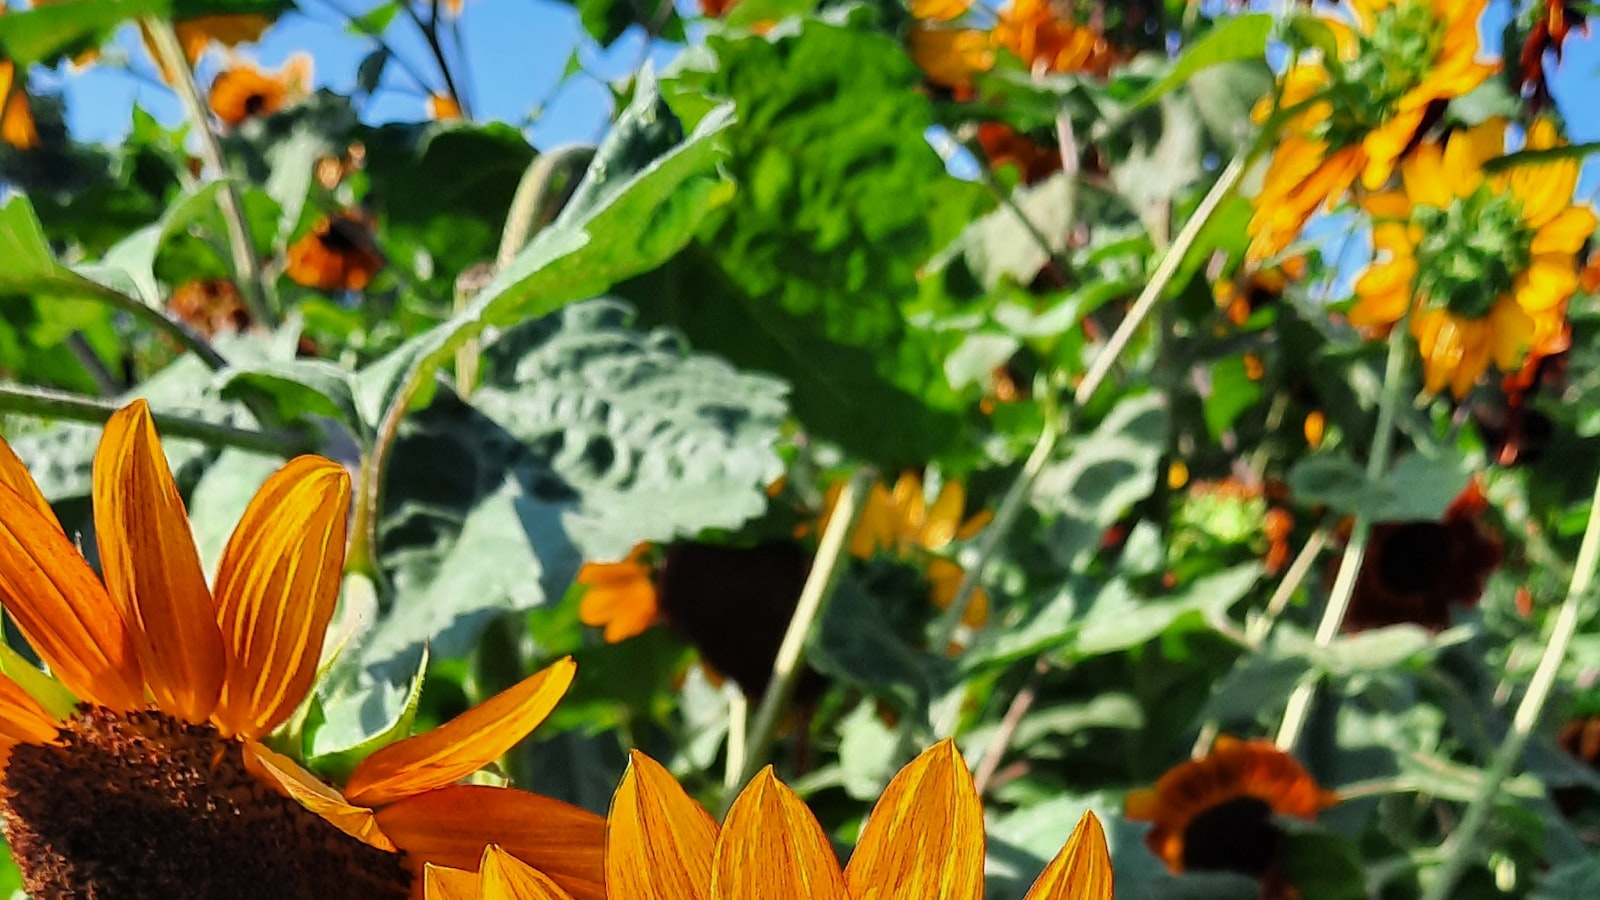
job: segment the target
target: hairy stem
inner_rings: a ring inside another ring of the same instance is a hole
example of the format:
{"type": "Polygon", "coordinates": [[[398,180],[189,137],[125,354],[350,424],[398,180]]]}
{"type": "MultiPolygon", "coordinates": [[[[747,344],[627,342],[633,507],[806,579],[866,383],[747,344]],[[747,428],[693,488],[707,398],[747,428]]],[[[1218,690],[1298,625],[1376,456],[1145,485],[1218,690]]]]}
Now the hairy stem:
{"type": "MultiPolygon", "coordinates": [[[[229,446],[282,456],[291,456],[309,450],[313,445],[306,435],[291,431],[256,431],[169,414],[155,413],[154,418],[163,435],[197,440],[210,445],[229,446]]],[[[50,419],[102,423],[122,407],[120,403],[47,389],[0,383],[0,410],[50,419]]]]}

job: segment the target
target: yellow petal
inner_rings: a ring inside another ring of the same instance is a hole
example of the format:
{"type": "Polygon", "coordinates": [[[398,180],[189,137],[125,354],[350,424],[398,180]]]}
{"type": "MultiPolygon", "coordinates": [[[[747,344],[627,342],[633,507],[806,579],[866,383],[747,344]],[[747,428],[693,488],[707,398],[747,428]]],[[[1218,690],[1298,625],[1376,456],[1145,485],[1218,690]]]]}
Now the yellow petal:
{"type": "Polygon", "coordinates": [[[1573,257],[1569,254],[1555,253],[1534,256],[1527,269],[1514,280],[1514,292],[1517,303],[1525,310],[1531,313],[1545,312],[1571,297],[1578,287],[1578,278],[1573,257]]]}
{"type": "Polygon", "coordinates": [[[24,465],[4,439],[0,437],[0,484],[10,488],[37,510],[48,521],[55,522],[56,518],[53,510],[24,465]]]}
{"type": "Polygon", "coordinates": [[[491,844],[485,849],[480,868],[480,900],[571,900],[571,896],[547,876],[508,853],[497,845],[491,844]]]}
{"type": "Polygon", "coordinates": [[[911,0],[910,5],[912,17],[919,19],[931,19],[941,21],[948,21],[960,17],[971,7],[971,0],[911,0]]]}
{"type": "Polygon", "coordinates": [[[398,848],[381,829],[372,810],[350,804],[334,789],[322,782],[291,759],[268,748],[253,740],[245,740],[242,747],[246,767],[254,776],[325,820],[346,834],[380,850],[393,852],[398,848]]]}
{"type": "Polygon", "coordinates": [[[351,482],[343,467],[320,457],[302,456],[289,462],[269,478],[250,502],[221,557],[216,584],[217,614],[227,651],[227,675],[213,719],[224,733],[261,737],[286,720],[302,702],[315,677],[325,632],[337,601],[343,564],[351,482]]]}
{"type": "Polygon", "coordinates": [[[0,740],[16,743],[42,744],[54,740],[58,732],[60,723],[22,687],[8,677],[0,676],[0,740]]]}
{"type": "Polygon", "coordinates": [[[1528,348],[1532,346],[1535,334],[1535,321],[1519,304],[1502,299],[1493,306],[1490,312],[1489,330],[1491,345],[1491,355],[1497,367],[1504,372],[1513,372],[1519,367],[1528,348]]]}
{"type": "Polygon", "coordinates": [[[1401,167],[1401,177],[1406,196],[1415,204],[1421,204],[1441,209],[1448,207],[1455,195],[1446,176],[1442,150],[1436,144],[1424,143],[1413,150],[1401,167]]]}
{"type": "Polygon", "coordinates": [[[53,518],[47,518],[35,503],[9,487],[0,484],[0,602],[13,617],[24,637],[65,687],[80,699],[120,711],[144,707],[143,682],[132,639],[119,611],[95,575],[53,518]]]}
{"type": "Polygon", "coordinates": [[[576,900],[605,900],[605,822],[600,816],[551,798],[514,789],[475,785],[454,785],[401,800],[377,811],[378,826],[404,854],[403,861],[419,878],[426,863],[468,870],[476,869],[486,848],[491,842],[545,874],[576,900]]]}
{"type": "Polygon", "coordinates": [[[428,863],[423,870],[424,889],[423,894],[424,900],[479,900],[479,877],[477,873],[428,863]]]}
{"type": "Polygon", "coordinates": [[[108,592],[124,611],[146,682],[157,705],[166,713],[197,723],[206,723],[219,697],[225,669],[223,643],[182,500],[167,465],[149,410],[144,400],[136,400],[113,415],[107,424],[93,463],[93,515],[102,571],[108,592]]]}
{"type": "Polygon", "coordinates": [[[1030,889],[1024,900],[1110,900],[1113,896],[1113,868],[1103,829],[1092,812],[1085,812],[1063,848],[1030,889]]]}
{"type": "Polygon", "coordinates": [[[632,900],[705,900],[711,896],[711,873],[717,838],[717,825],[661,765],[642,753],[633,750],[630,765],[614,795],[608,820],[605,868],[610,896],[632,900]]]}
{"type": "Polygon", "coordinates": [[[926,521],[922,526],[919,542],[926,549],[937,552],[948,546],[953,540],[961,526],[961,516],[965,508],[965,490],[959,482],[945,482],[932,506],[927,510],[926,521]]]}
{"type": "Polygon", "coordinates": [[[1531,252],[1536,255],[1547,253],[1562,253],[1573,254],[1576,263],[1576,255],[1595,231],[1597,222],[1595,214],[1586,207],[1568,206],[1539,229],[1531,244],[1531,252]]]}
{"type": "Polygon", "coordinates": [[[802,898],[809,900],[849,900],[844,880],[828,839],[804,802],[777,779],[769,765],[744,789],[730,809],[717,845],[713,866],[711,895],[718,900],[764,900],[769,897],[802,898]]]}
{"type": "Polygon", "coordinates": [[[465,712],[436,729],[387,746],[362,761],[352,773],[344,792],[351,802],[373,807],[454,783],[500,757],[544,720],[569,687],[577,667],[569,656],[465,712]]]}
{"type": "Polygon", "coordinates": [[[920,754],[890,781],[867,821],[845,874],[851,897],[874,897],[885,900],[968,900],[982,896],[985,847],[981,805],[967,768],[952,740],[947,739],[920,754]]]}

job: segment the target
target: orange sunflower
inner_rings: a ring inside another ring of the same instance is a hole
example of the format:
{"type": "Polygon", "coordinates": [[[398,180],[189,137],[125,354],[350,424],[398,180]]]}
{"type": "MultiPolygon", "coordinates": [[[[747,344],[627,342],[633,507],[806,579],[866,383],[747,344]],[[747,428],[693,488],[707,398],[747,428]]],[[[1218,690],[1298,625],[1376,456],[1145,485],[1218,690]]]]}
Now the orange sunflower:
{"type": "MultiPolygon", "coordinates": [[[[1254,261],[1276,256],[1295,239],[1318,208],[1336,203],[1359,179],[1367,190],[1380,189],[1392,176],[1399,159],[1443,103],[1472,91],[1499,67],[1476,61],[1479,48],[1477,26],[1488,0],[1350,0],[1342,6],[1350,11],[1356,27],[1330,22],[1338,40],[1339,59],[1310,58],[1296,63],[1285,73],[1275,107],[1294,111],[1286,120],[1253,207],[1248,255],[1254,261]]],[[[1263,122],[1274,108],[1271,100],[1265,100],[1257,108],[1255,118],[1263,122]]]]}
{"type": "Polygon", "coordinates": [[[286,463],[257,492],[221,556],[214,588],[207,586],[179,496],[146,405],[137,400],[108,421],[93,467],[94,530],[104,579],[97,578],[14,453],[0,440],[0,603],[52,674],[47,676],[7,649],[0,654],[0,737],[5,835],[33,896],[420,897],[422,867],[429,863],[472,868],[491,839],[546,872],[576,897],[602,897],[602,821],[556,800],[514,790],[455,783],[502,755],[545,717],[571,682],[575,665],[564,659],[435,730],[385,746],[359,763],[339,790],[266,743],[308,698],[341,580],[351,482],[343,466],[306,455],[286,463]]]}
{"type": "Polygon", "coordinates": [[[217,75],[212,84],[208,102],[213,113],[227,126],[236,127],[249,118],[270,116],[308,93],[311,85],[312,59],[304,53],[292,56],[276,73],[262,70],[251,63],[240,61],[217,75]]]}
{"type": "Polygon", "coordinates": [[[1284,835],[1273,816],[1290,816],[1310,820],[1338,801],[1337,795],[1321,788],[1296,760],[1265,740],[1242,741],[1224,735],[1218,738],[1209,754],[1201,759],[1183,762],[1162,776],[1153,789],[1134,791],[1125,798],[1125,813],[1129,819],[1154,823],[1144,842],[1175,874],[1187,871],[1228,871],[1263,878],[1265,884],[1275,881],[1284,835]]]}
{"type": "MultiPolygon", "coordinates": [[[[1364,204],[1374,216],[1373,239],[1376,259],[1355,284],[1358,300],[1348,315],[1353,325],[1385,331],[1411,311],[1410,328],[1423,357],[1426,390],[1433,394],[1448,385],[1456,398],[1463,397],[1491,365],[1508,374],[1520,368],[1528,348],[1564,330],[1563,304],[1578,289],[1579,252],[1596,227],[1596,216],[1589,208],[1571,204],[1580,166],[1575,158],[1528,165],[1495,174],[1485,173],[1482,164],[1505,153],[1506,121],[1494,119],[1451,135],[1445,145],[1423,144],[1400,166],[1403,189],[1369,197],[1364,204]]],[[[1541,120],[1528,131],[1527,149],[1538,150],[1560,146],[1553,125],[1541,120]]]]}
{"type": "Polygon", "coordinates": [[[384,258],[374,243],[371,219],[357,211],[347,211],[332,217],[324,217],[306,234],[288,247],[285,274],[293,281],[304,286],[324,291],[363,290],[384,266],[384,258]]]}
{"type": "Polygon", "coordinates": [[[572,900],[571,896],[545,874],[526,864],[497,845],[490,844],[485,850],[476,872],[429,864],[425,870],[425,900],[572,900]]]}
{"type": "MultiPolygon", "coordinates": [[[[21,79],[14,64],[8,60],[0,60],[0,141],[18,149],[27,150],[38,146],[39,139],[36,127],[21,79]]],[[[0,16],[6,11],[4,5],[0,4],[0,16]]]]}
{"type": "MultiPolygon", "coordinates": [[[[765,768],[739,795],[720,828],[661,765],[638,751],[613,798],[607,829],[606,875],[608,895],[629,900],[683,900],[687,898],[814,898],[818,900],[864,900],[889,896],[973,900],[983,897],[985,849],[983,811],[968,770],[953,742],[946,739],[918,756],[891,780],[866,822],[848,865],[841,870],[825,833],[803,801],[765,768]]],[[[1026,900],[1108,900],[1112,895],[1112,871],[1103,831],[1092,813],[1086,813],[1061,851],[1029,890],[1026,900]]]]}

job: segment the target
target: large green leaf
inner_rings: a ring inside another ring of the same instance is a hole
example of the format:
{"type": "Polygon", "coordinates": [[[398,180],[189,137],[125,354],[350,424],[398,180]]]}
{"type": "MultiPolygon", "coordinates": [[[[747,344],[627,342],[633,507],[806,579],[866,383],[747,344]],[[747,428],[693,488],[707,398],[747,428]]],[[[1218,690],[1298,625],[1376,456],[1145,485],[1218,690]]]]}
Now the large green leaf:
{"type": "Polygon", "coordinates": [[[22,65],[53,61],[65,55],[97,46],[108,38],[120,23],[145,16],[172,17],[182,20],[210,16],[237,15],[260,15],[272,20],[293,6],[291,0],[58,0],[0,17],[0,47],[8,57],[22,65]]]}
{"type": "Polygon", "coordinates": [[[771,36],[712,37],[709,53],[691,55],[676,75],[676,89],[734,98],[742,125],[730,134],[728,170],[740,184],[741,198],[707,222],[694,247],[661,272],[621,287],[647,321],[674,324],[698,347],[717,352],[742,367],[774,372],[792,383],[794,412],[809,430],[871,459],[893,464],[924,461],[955,444],[960,435],[960,397],[944,380],[942,338],[912,326],[904,312],[918,293],[919,266],[954,239],[976,208],[974,186],[951,178],[923,135],[934,122],[929,101],[916,90],[922,78],[893,38],[808,19],[771,36]]]}

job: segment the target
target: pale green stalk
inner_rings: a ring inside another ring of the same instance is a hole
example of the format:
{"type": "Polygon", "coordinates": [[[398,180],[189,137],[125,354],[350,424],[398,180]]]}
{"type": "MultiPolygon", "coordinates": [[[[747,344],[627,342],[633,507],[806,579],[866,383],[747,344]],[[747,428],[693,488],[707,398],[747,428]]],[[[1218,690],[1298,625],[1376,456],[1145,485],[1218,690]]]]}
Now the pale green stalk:
{"type": "MultiPolygon", "coordinates": [[[[304,434],[287,431],[255,431],[163,413],[154,413],[154,419],[163,436],[194,439],[210,445],[229,446],[287,457],[308,450],[312,444],[304,434]]],[[[47,389],[0,383],[0,410],[51,419],[103,423],[122,407],[120,403],[47,389]]]]}

